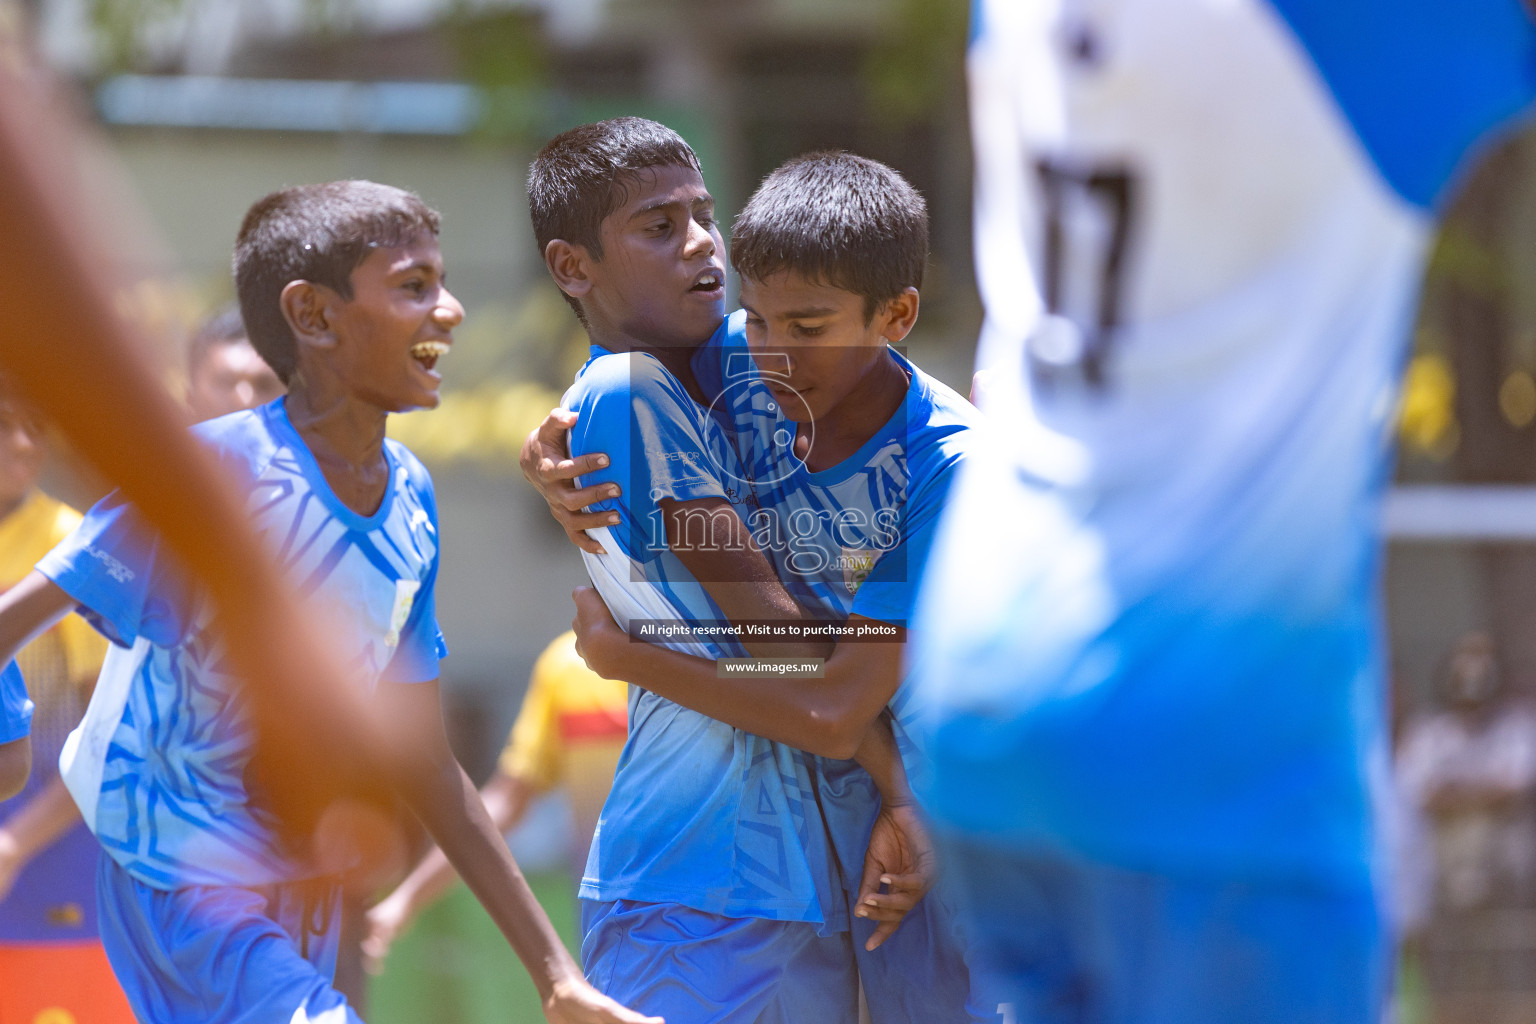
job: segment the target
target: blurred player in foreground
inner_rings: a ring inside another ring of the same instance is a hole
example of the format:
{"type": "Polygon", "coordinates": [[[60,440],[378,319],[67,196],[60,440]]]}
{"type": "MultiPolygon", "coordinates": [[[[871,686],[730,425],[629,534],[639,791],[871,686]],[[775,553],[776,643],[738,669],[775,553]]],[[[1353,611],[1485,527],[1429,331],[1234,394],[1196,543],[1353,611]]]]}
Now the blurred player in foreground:
{"type": "MultiPolygon", "coordinates": [[[[627,733],[628,686],[623,681],[605,679],[590,670],[576,652],[574,634],[566,631],[549,644],[537,660],[520,711],[492,778],[479,791],[493,824],[503,835],[518,826],[534,799],[558,787],[567,794],[574,816],[570,853],[573,879],[580,879],[601,810],[608,795],[627,733]]],[[[434,846],[401,884],[369,911],[363,949],[372,969],[379,970],[392,943],[407,930],[419,914],[444,894],[459,876],[442,851],[434,846]]]]}
{"type": "MultiPolygon", "coordinates": [[[[34,67],[7,23],[0,22],[0,225],[28,245],[0,249],[0,296],[10,307],[48,310],[49,344],[36,344],[36,324],[23,316],[0,321],[0,365],[98,473],[115,482],[208,594],[220,618],[231,667],[246,681],[259,680],[247,692],[269,766],[267,796],[276,813],[274,824],[290,836],[309,837],[335,801],[378,792],[385,768],[411,756],[383,739],[358,691],[344,683],[351,675],[310,619],[306,618],[250,529],[238,496],[183,427],[184,421],[143,354],[149,345],[114,309],[121,274],[102,257],[113,250],[79,201],[75,134],[82,132],[69,105],[52,96],[47,75],[34,67]]],[[[0,728],[0,793],[12,793],[25,779],[29,743],[12,738],[25,732],[30,706],[13,665],[0,678],[5,716],[0,728]]],[[[332,814],[324,819],[345,833],[348,816],[332,814]]]]}
{"type": "Polygon", "coordinates": [[[195,332],[188,347],[186,403],[194,418],[200,421],[264,404],[280,396],[284,390],[283,383],[250,343],[238,306],[232,303],[208,318],[195,332]]]}
{"type": "MultiPolygon", "coordinates": [[[[249,496],[249,512],[305,595],[304,608],[342,639],[383,732],[416,768],[388,779],[453,856],[534,977],[551,1021],[638,1021],[587,987],[531,895],[446,744],[435,682],[443,644],[434,616],[438,541],[430,477],[404,448],[383,438],[388,412],[437,405],[439,377],[432,369],[464,312],[444,285],[435,214],[410,193],[366,182],[341,182],[275,192],[250,208],[236,244],[236,285],[253,342],[290,389],[286,399],[202,426],[198,433],[249,496]]],[[[329,873],[350,866],[354,852],[332,844],[302,848],[275,836],[262,798],[267,762],[253,762],[248,701],[234,699],[207,608],[118,495],[93,507],[81,526],[0,601],[0,649],[5,651],[76,604],[115,642],[87,715],[62,757],[65,780],[106,850],[98,885],[104,943],[141,1020],[357,1020],[328,979],[336,955],[338,886],[329,873]]]]}
{"type": "Polygon", "coordinates": [[[1387,464],[1394,391],[1434,207],[1468,147],[1532,96],[1535,35],[1517,0],[1445,4],[1432,0],[1130,0],[1098,5],[986,0],[977,4],[970,64],[977,171],[977,268],[987,316],[978,359],[991,432],[957,482],[916,624],[917,670],[936,771],[927,792],[977,937],[1006,984],[1015,1020],[1083,1024],[1374,1021],[1382,1008],[1391,945],[1378,904],[1383,860],[1373,821],[1373,790],[1386,779],[1379,641],[1377,510],[1387,464]]]}
{"type": "MultiPolygon", "coordinates": [[[[65,1011],[78,1021],[127,1022],[134,1020],[98,938],[95,886],[100,847],[83,822],[58,773],[58,756],[66,736],[81,718],[106,651],[106,641],[77,615],[69,615],[22,650],[17,657],[36,704],[31,733],[36,762],[26,789],[0,806],[0,1021],[29,1021],[65,1011]]],[[[42,492],[36,485],[47,456],[46,428],[34,411],[0,389],[0,587],[11,587],[80,522],[79,513],[42,492]]]]}

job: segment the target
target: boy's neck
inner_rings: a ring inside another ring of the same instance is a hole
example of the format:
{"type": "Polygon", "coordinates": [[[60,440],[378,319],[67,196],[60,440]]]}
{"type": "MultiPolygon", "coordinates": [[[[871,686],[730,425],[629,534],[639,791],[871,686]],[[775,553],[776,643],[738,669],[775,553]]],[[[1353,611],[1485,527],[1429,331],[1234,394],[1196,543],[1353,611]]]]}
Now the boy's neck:
{"type": "MultiPolygon", "coordinates": [[[[821,472],[836,466],[856,453],[880,431],[902,407],[911,383],[910,376],[888,348],[885,356],[844,399],[816,420],[814,434],[814,444],[805,456],[806,468],[813,472],[821,472]]],[[[806,435],[806,425],[801,423],[798,432],[806,435]]]]}
{"type": "Polygon", "coordinates": [[[389,478],[388,466],[383,453],[387,412],[340,393],[326,394],[306,386],[301,376],[295,375],[284,401],[288,418],[310,451],[335,495],[352,510],[367,517],[382,505],[389,478]]]}
{"type": "Polygon", "coordinates": [[[644,352],[654,357],[676,378],[695,401],[708,405],[711,399],[704,395],[693,370],[692,358],[698,347],[652,346],[621,331],[604,330],[601,326],[589,324],[587,331],[590,342],[614,353],[631,352],[644,352]]]}

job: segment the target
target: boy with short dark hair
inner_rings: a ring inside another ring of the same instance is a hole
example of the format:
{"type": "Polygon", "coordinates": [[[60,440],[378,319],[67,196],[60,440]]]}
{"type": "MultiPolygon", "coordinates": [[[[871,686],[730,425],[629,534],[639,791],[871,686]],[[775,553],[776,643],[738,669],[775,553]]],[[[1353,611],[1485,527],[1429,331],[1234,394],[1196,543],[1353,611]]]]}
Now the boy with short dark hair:
{"type": "MultiPolygon", "coordinates": [[[[877,558],[895,546],[857,610],[903,620],[909,597],[901,567],[921,543],[941,497],[945,468],[954,462],[969,406],[948,391],[936,403],[934,387],[885,346],[904,337],[914,321],[928,234],[922,198],[887,167],[841,155],[813,166],[794,189],[836,201],[796,208],[801,196],[780,197],[766,184],[759,208],[802,230],[800,239],[769,239],[765,251],[788,253],[774,270],[803,265],[810,280],[784,309],[766,294],[758,325],[793,334],[797,346],[821,334],[820,352],[790,352],[778,337],[758,350],[787,373],[759,379],[743,341],[743,316],[717,326],[708,345],[684,349],[679,360],[712,404],[704,425],[724,419],[732,456],[710,456],[736,506],[704,499],[644,516],[604,495],[611,480],[623,480],[632,494],[658,493],[655,480],[675,477],[684,450],[656,441],[660,431],[591,425],[593,410],[577,405],[571,447],[586,484],[575,501],[532,471],[555,507],[593,503],[583,522],[595,535],[575,537],[592,568],[617,546],[632,552],[663,532],[672,554],[702,568],[699,580],[739,579],[719,559],[732,550],[761,550],[792,593],[821,614],[843,621],[852,594],[877,558]],[[924,434],[914,506],[905,508],[908,391],[917,395],[915,427],[924,434]],[[640,454],[628,461],[641,472],[593,471],[595,453],[628,446],[640,454]],[[822,490],[792,486],[800,465],[795,448],[821,469],[822,490]],[[616,510],[629,513],[626,529],[612,530],[595,520],[616,510]],[[836,497],[847,513],[834,523],[823,514],[827,497],[836,497]],[[828,180],[841,175],[863,187],[827,193],[828,180]],[[778,409],[793,403],[802,406],[803,430],[778,409]],[[903,546],[903,514],[919,538],[903,546]],[[841,541],[872,542],[850,555],[841,541]],[[826,285],[827,276],[858,291],[826,285]],[[814,527],[800,530],[807,512],[814,527]]],[[[632,645],[591,592],[577,599],[585,652],[595,669],[645,685],[638,704],[672,708],[671,699],[739,729],[795,747],[847,759],[882,724],[880,713],[899,681],[900,644],[838,648],[827,668],[834,682],[717,676],[716,665],[656,646],[632,645]],[[641,662],[654,651],[663,670],[649,674],[641,662]],[[677,669],[678,679],[661,681],[667,669],[677,669]]],[[[818,824],[829,828],[840,861],[822,883],[836,894],[825,920],[847,922],[850,902],[871,919],[860,938],[877,947],[924,892],[929,866],[918,823],[904,794],[889,793],[884,811],[868,776],[849,765],[813,762],[818,824]]],[[[900,944],[874,959],[859,952],[875,1020],[967,1020],[968,970],[929,901],[920,905],[923,924],[903,928],[900,944]]],[[[663,616],[635,606],[619,581],[642,578],[620,561],[598,589],[622,621],[663,616]]],[[[605,819],[604,827],[627,828],[631,818],[605,819]]],[[[901,634],[881,621],[888,640],[901,634]]]]}
{"type": "MultiPolygon", "coordinates": [[[[383,436],[388,413],[437,405],[440,377],[433,371],[464,311],[448,290],[437,240],[438,215],[410,193],[369,182],[335,182],[282,190],[255,203],[242,224],[235,252],[235,280],[252,342],[290,389],[286,399],[202,424],[195,430],[248,496],[248,511],[285,571],[327,622],[394,742],[433,772],[390,780],[456,862],[533,975],[551,1021],[642,1021],[588,987],[540,910],[446,744],[438,698],[438,663],[446,653],[434,614],[438,543],[431,477],[406,449],[383,436]]],[[[76,605],[114,644],[89,709],[61,758],[68,787],[106,851],[98,881],[103,941],[138,1018],[151,1024],[259,1020],[338,1023],[358,1018],[331,983],[339,923],[335,857],[282,840],[252,786],[252,733],[244,699],[226,673],[209,608],[181,579],[120,498],[113,494],[90,510],[81,526],[0,600],[0,657],[76,605]]]]}
{"type": "Polygon", "coordinates": [[[818,754],[818,801],[833,840],[855,926],[860,974],[875,1022],[988,1020],[996,1010],[972,995],[970,972],[952,914],[934,894],[922,899],[896,934],[875,924],[899,916],[923,891],[914,879],[871,876],[868,863],[887,830],[870,830],[880,819],[913,811],[878,799],[867,775],[845,759],[873,723],[888,715],[909,768],[921,770],[922,757],[909,740],[914,708],[900,689],[905,628],[945,495],[979,417],[969,403],[893,350],[915,323],[927,247],[927,212],[922,198],[899,174],[879,163],[844,153],[818,153],[792,160],[768,176],[733,226],[732,262],[742,276],[742,306],[710,343],[725,371],[721,399],[758,506],[749,520],[753,533],[780,577],[801,602],[841,627],[820,678],[783,677],[773,682],[721,673],[715,665],[652,645],[632,644],[590,594],[579,599],[578,635],[592,667],[748,731],[818,754]],[[872,891],[886,881],[900,902],[872,891]]]}
{"type": "MultiPolygon", "coordinates": [[[[796,620],[805,617],[743,525],[748,497],[737,455],[700,382],[695,356],[722,321],[724,292],[723,248],[695,157],[676,133],[650,121],[622,118],[568,131],[547,144],[529,171],[530,210],[548,268],[588,329],[593,352],[565,399],[580,413],[573,446],[609,451],[613,460],[595,479],[626,482],[601,488],[609,522],[584,557],[594,583],[624,621],[665,620],[675,629],[663,643],[710,658],[790,652],[720,628],[751,620],[796,620]],[[684,543],[683,530],[700,515],[729,535],[712,550],[684,543]]],[[[635,689],[630,696],[630,736],[594,839],[582,888],[587,975],[612,995],[675,1021],[853,1021],[857,984],[840,881],[816,798],[815,762],[804,754],[635,689]]],[[[882,724],[855,745],[891,791],[905,793],[891,731],[882,724]]]]}

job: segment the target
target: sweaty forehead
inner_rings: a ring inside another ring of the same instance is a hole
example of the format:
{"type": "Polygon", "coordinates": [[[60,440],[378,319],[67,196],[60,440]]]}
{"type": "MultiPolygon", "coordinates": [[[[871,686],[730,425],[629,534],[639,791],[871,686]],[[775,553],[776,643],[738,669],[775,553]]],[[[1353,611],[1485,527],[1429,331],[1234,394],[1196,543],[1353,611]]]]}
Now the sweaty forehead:
{"type": "Polygon", "coordinates": [[[691,167],[679,165],[659,165],[628,173],[617,180],[615,186],[621,200],[615,209],[616,219],[622,221],[657,207],[678,203],[692,205],[713,201],[706,188],[699,172],[691,167]]]}

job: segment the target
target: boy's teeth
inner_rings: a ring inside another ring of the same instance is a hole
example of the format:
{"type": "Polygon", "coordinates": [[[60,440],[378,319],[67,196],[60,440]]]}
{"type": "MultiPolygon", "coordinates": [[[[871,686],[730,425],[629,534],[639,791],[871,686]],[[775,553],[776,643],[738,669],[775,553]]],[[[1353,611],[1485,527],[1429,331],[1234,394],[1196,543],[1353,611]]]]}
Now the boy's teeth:
{"type": "Polygon", "coordinates": [[[413,357],[418,358],[430,357],[435,359],[444,355],[449,351],[450,345],[439,341],[425,341],[417,343],[411,347],[410,352],[413,357]]]}
{"type": "Polygon", "coordinates": [[[414,344],[410,350],[410,355],[428,370],[433,369],[437,360],[449,351],[450,345],[440,341],[425,341],[414,344]]]}

